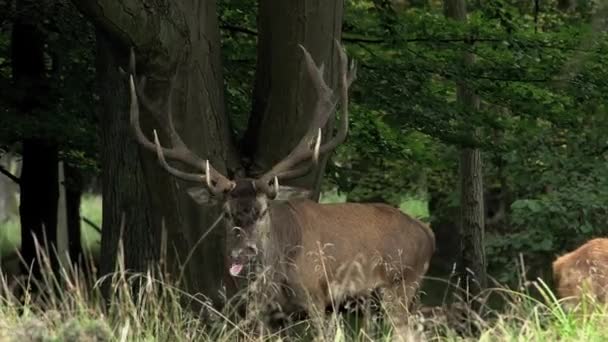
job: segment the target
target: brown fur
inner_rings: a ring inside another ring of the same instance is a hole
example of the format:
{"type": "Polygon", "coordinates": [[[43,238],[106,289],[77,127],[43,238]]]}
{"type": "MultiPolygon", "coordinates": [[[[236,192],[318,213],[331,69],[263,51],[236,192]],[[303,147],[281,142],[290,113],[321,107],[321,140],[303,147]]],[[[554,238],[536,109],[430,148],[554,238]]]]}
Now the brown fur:
{"type": "Polygon", "coordinates": [[[573,251],[557,258],[552,264],[555,285],[558,297],[564,299],[566,305],[570,307],[573,306],[579,302],[583,293],[587,293],[600,303],[607,303],[608,269],[608,239],[604,238],[597,238],[589,241],[573,251]]]}
{"type": "Polygon", "coordinates": [[[406,307],[412,299],[428,266],[435,247],[434,235],[429,227],[388,205],[349,203],[321,204],[308,200],[294,200],[271,206],[271,222],[269,248],[261,251],[265,265],[273,271],[273,280],[282,284],[283,292],[274,294],[271,300],[287,310],[302,308],[309,312],[323,312],[326,306],[339,303],[347,297],[371,294],[373,290],[382,289],[390,307],[386,309],[395,312],[395,318],[405,316],[406,307]]]}

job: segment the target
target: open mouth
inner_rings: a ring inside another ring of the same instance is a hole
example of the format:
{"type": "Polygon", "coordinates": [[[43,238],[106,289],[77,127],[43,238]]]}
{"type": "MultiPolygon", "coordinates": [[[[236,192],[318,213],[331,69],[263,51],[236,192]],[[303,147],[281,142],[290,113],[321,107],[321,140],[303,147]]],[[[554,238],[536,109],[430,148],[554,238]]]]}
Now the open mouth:
{"type": "Polygon", "coordinates": [[[232,263],[232,264],[230,267],[229,271],[232,276],[236,276],[240,274],[244,266],[243,264],[237,263],[232,263]]]}

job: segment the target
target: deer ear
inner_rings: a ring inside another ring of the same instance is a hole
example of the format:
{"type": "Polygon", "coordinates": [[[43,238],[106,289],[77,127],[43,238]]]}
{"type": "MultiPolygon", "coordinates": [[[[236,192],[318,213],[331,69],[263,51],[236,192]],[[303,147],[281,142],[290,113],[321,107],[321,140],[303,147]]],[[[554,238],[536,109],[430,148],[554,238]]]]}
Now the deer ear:
{"type": "Polygon", "coordinates": [[[201,186],[199,187],[192,187],[187,189],[187,193],[191,196],[196,203],[200,205],[214,205],[218,203],[218,200],[213,196],[211,194],[205,186],[201,186]]]}
{"type": "Polygon", "coordinates": [[[278,193],[275,199],[277,201],[283,201],[295,199],[309,198],[312,192],[307,189],[298,187],[284,186],[280,185],[278,193]]]}

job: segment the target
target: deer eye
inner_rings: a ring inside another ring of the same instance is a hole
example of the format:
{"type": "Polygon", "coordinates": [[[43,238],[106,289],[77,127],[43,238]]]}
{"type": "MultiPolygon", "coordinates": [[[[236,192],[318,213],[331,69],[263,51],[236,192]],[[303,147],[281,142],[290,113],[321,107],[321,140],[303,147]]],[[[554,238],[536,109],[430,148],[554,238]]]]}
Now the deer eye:
{"type": "Polygon", "coordinates": [[[241,237],[242,229],[238,227],[233,227],[235,228],[232,228],[231,232],[236,238],[240,238],[241,237]]]}

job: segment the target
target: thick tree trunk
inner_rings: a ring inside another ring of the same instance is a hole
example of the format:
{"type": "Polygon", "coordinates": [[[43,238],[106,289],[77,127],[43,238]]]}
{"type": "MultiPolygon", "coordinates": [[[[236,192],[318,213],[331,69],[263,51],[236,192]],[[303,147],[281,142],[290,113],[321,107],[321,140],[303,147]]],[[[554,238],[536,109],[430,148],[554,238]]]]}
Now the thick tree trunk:
{"type": "MultiPolygon", "coordinates": [[[[124,248],[124,260],[126,268],[136,271],[144,271],[148,263],[158,259],[158,244],[155,240],[160,235],[153,223],[144,176],[138,157],[138,147],[131,137],[128,115],[128,92],[124,78],[119,73],[119,63],[116,56],[121,53],[102,32],[97,31],[97,60],[96,67],[98,83],[98,92],[101,104],[99,108],[100,136],[100,150],[102,170],[102,189],[103,194],[102,205],[103,209],[100,275],[104,275],[115,271],[119,240],[123,238],[124,248]]],[[[104,292],[111,289],[106,281],[103,288],[104,292]]]]}
{"type": "MultiPolygon", "coordinates": [[[[486,287],[486,264],[484,246],[485,212],[484,207],[482,163],[480,149],[464,147],[461,151],[460,160],[460,185],[461,199],[460,203],[461,209],[460,217],[461,239],[461,273],[467,280],[465,284],[470,292],[476,294],[486,287]]],[[[473,111],[479,110],[480,100],[463,82],[457,82],[457,100],[464,106],[473,111]]],[[[445,4],[446,16],[459,21],[466,21],[466,0],[447,0],[445,4]]],[[[474,64],[474,55],[466,52],[463,57],[465,64],[474,64]]]]}
{"type": "MultiPolygon", "coordinates": [[[[254,90],[253,109],[248,129],[244,141],[244,154],[255,160],[254,168],[263,172],[289,153],[305,132],[311,116],[315,98],[311,84],[302,62],[302,53],[297,44],[302,44],[311,54],[316,63],[325,65],[325,78],[329,86],[336,90],[337,80],[337,52],[334,40],[340,41],[343,12],[343,0],[320,1],[316,0],[308,0],[295,2],[276,0],[260,0],[258,18],[258,60],[254,90]]],[[[320,162],[316,171],[290,183],[315,190],[313,198],[318,199],[321,180],[327,159],[326,155],[320,162]]],[[[332,122],[324,132],[324,139],[328,139],[332,132],[332,122]]]]}
{"type": "MultiPolygon", "coordinates": [[[[104,166],[104,214],[102,248],[102,270],[106,272],[112,270],[123,216],[125,256],[127,266],[142,272],[152,260],[166,257],[160,255],[161,243],[166,243],[167,271],[174,280],[181,280],[187,290],[194,293],[201,292],[215,299],[219,298],[218,292],[222,277],[223,253],[223,230],[217,228],[200,240],[220,213],[218,208],[201,208],[183,191],[192,185],[176,181],[159,166],[154,153],[146,150],[139,151],[128,123],[128,79],[118,73],[119,66],[127,71],[128,49],[135,46],[138,74],[147,76],[146,95],[164,104],[167,94],[169,77],[180,67],[173,98],[173,112],[176,128],[187,145],[201,156],[209,159],[220,172],[225,172],[227,164],[236,168],[237,157],[224,108],[223,81],[220,56],[219,32],[215,1],[195,2],[171,2],[160,7],[135,1],[73,0],[98,26],[99,43],[98,80],[101,86],[102,108],[102,155],[104,166]],[[161,241],[163,227],[166,231],[167,241],[161,241]]],[[[154,127],[159,130],[161,143],[167,145],[168,140],[164,130],[142,109],[142,127],[149,138],[154,127]]]]}

